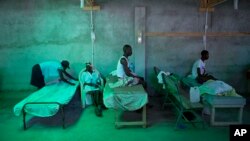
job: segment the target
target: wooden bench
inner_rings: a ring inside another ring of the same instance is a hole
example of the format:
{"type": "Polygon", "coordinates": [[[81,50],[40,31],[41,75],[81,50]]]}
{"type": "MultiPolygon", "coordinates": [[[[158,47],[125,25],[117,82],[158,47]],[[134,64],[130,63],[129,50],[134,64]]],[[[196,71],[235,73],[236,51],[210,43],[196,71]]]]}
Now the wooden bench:
{"type": "Polygon", "coordinates": [[[198,109],[202,109],[203,107],[204,106],[200,103],[191,103],[189,99],[188,100],[189,93],[188,93],[183,89],[181,88],[179,80],[175,80],[169,75],[162,74],[163,84],[165,85],[165,89],[164,89],[167,96],[167,98],[170,102],[175,108],[177,112],[177,117],[175,125],[175,129],[177,129],[181,124],[182,123],[191,123],[194,127],[196,123],[202,123],[202,127],[204,128],[205,127],[205,123],[201,116],[197,112],[198,109]]]}

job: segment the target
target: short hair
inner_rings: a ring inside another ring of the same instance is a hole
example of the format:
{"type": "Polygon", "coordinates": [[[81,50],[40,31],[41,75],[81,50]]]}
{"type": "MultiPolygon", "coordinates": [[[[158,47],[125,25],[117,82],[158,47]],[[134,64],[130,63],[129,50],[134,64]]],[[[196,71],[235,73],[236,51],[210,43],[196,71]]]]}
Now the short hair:
{"type": "Polygon", "coordinates": [[[126,43],[123,47],[123,52],[126,52],[127,49],[131,48],[131,46],[127,44],[126,43]]]}
{"type": "Polygon", "coordinates": [[[207,54],[208,54],[210,53],[206,50],[202,50],[201,52],[201,56],[203,56],[207,54]]]}
{"type": "Polygon", "coordinates": [[[61,65],[66,68],[70,68],[69,65],[70,65],[69,61],[65,60],[63,60],[62,62],[61,60],[61,65]]]}

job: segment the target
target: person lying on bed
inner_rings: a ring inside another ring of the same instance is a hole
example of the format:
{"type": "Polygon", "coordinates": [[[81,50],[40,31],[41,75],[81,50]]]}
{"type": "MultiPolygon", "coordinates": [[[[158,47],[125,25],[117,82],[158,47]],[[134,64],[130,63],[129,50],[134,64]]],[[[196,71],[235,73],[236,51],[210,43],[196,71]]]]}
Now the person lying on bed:
{"type": "Polygon", "coordinates": [[[93,69],[93,67],[91,63],[86,63],[86,67],[85,71],[82,74],[80,79],[81,79],[83,86],[84,91],[86,94],[90,94],[91,96],[90,100],[89,100],[88,96],[86,96],[86,103],[91,103],[87,101],[90,101],[92,99],[92,103],[94,104],[95,108],[95,112],[96,116],[101,117],[102,115],[102,108],[105,108],[103,103],[102,86],[102,80],[101,75],[97,70],[93,69]]]}
{"type": "Polygon", "coordinates": [[[196,79],[198,82],[202,84],[203,83],[207,81],[208,80],[213,79],[211,80],[215,80],[217,79],[213,77],[213,76],[206,73],[205,64],[205,60],[208,60],[209,58],[209,52],[206,50],[202,50],[201,53],[201,58],[194,63],[192,69],[192,77],[196,79]]]}
{"type": "Polygon", "coordinates": [[[39,89],[47,85],[59,82],[59,81],[63,81],[71,85],[76,85],[68,80],[69,79],[67,78],[72,79],[77,81],[78,80],[65,71],[71,67],[69,67],[70,63],[66,60],[64,60],[60,62],[56,61],[50,61],[37,64],[32,67],[32,72],[30,84],[37,87],[39,89]]]}
{"type": "Polygon", "coordinates": [[[128,57],[132,55],[132,48],[131,46],[126,44],[126,45],[123,46],[123,55],[119,60],[117,64],[117,77],[121,79],[127,79],[128,77],[132,78],[132,82],[130,82],[130,85],[142,84],[145,89],[146,89],[146,84],[143,77],[138,76],[138,75],[133,72],[132,71],[130,68],[130,64],[128,58],[128,57]]]}

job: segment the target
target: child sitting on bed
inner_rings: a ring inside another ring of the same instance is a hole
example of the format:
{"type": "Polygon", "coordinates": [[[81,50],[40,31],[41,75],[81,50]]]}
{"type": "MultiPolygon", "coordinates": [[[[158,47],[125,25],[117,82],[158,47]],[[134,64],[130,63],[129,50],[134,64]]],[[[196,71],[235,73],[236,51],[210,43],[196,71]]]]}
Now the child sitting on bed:
{"type": "Polygon", "coordinates": [[[100,73],[96,70],[92,68],[94,67],[90,64],[92,63],[86,63],[86,68],[84,72],[82,74],[80,80],[82,82],[83,86],[84,93],[86,96],[85,102],[86,100],[86,105],[89,105],[93,103],[95,107],[95,112],[96,116],[101,117],[102,115],[102,108],[104,108],[103,102],[102,89],[102,79],[100,73]]]}
{"type": "Polygon", "coordinates": [[[208,60],[209,56],[209,52],[206,50],[202,50],[201,53],[201,58],[194,63],[192,69],[192,77],[198,81],[198,82],[202,84],[203,83],[207,81],[208,80],[213,79],[211,80],[216,80],[212,75],[208,75],[206,72],[205,67],[205,60],[208,60]]]}

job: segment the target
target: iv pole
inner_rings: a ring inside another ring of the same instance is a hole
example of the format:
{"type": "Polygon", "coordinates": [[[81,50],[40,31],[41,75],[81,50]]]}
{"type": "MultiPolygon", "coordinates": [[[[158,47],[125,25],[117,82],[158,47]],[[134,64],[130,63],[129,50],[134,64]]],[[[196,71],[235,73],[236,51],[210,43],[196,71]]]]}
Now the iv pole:
{"type": "Polygon", "coordinates": [[[92,63],[94,66],[94,49],[95,45],[94,47],[95,37],[94,27],[93,20],[93,4],[91,4],[91,12],[90,10],[91,18],[91,35],[92,49],[92,63]]]}
{"type": "Polygon", "coordinates": [[[206,16],[204,30],[203,41],[205,51],[207,48],[207,34],[208,24],[207,26],[208,18],[208,7],[206,10],[206,16]]]}

